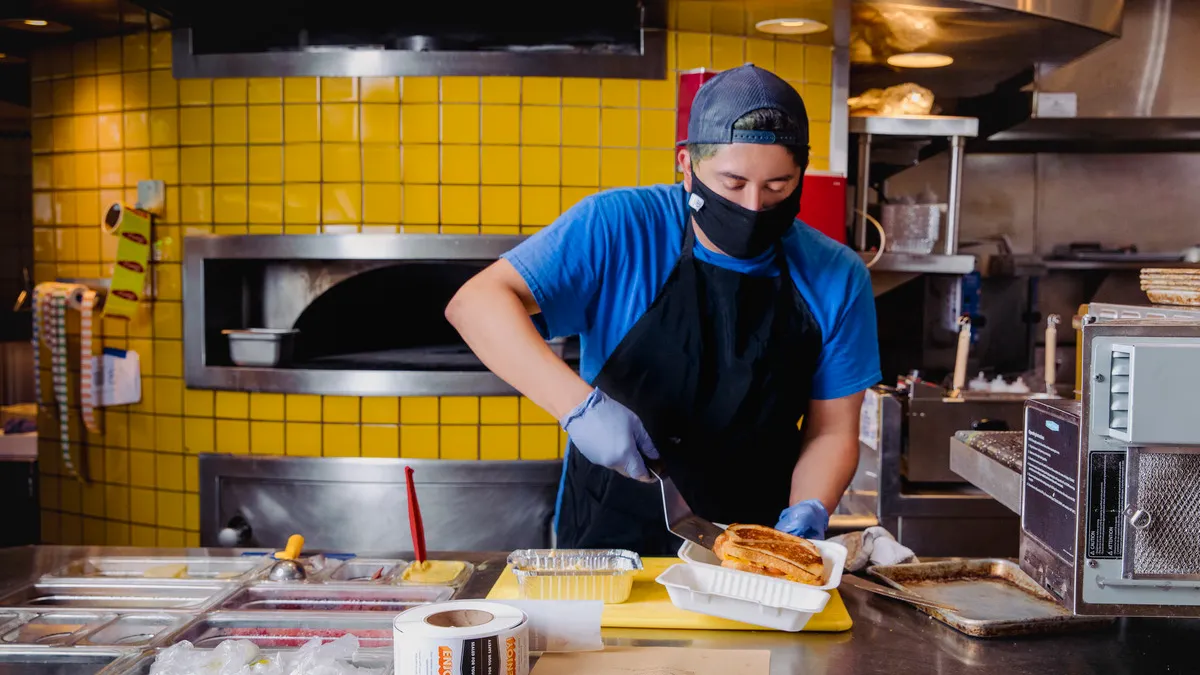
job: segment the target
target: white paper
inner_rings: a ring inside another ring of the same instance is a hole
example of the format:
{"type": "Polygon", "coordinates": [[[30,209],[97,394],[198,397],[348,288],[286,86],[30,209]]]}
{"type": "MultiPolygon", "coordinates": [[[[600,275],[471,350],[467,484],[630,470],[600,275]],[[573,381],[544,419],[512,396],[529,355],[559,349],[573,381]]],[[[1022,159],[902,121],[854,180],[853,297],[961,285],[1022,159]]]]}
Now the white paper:
{"type": "Polygon", "coordinates": [[[137,352],[111,349],[105,349],[103,354],[92,358],[94,380],[97,391],[96,406],[102,407],[133,404],[141,400],[140,358],[137,352]]]}
{"type": "Polygon", "coordinates": [[[529,652],[555,652],[596,651],[604,648],[601,638],[601,617],[604,604],[600,601],[516,600],[495,600],[491,601],[514,607],[524,612],[529,620],[529,652]]]}

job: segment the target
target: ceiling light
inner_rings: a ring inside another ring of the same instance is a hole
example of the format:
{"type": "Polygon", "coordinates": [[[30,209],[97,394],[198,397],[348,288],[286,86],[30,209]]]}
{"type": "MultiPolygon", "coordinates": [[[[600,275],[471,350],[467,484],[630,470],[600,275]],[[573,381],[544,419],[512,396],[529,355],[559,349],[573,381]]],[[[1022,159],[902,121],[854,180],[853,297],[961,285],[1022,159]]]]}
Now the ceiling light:
{"type": "Polygon", "coordinates": [[[912,53],[895,54],[887,58],[887,63],[895,67],[906,68],[937,68],[951,65],[954,61],[953,57],[943,54],[927,52],[910,52],[912,53]]]}
{"type": "Polygon", "coordinates": [[[22,21],[25,25],[33,27],[44,27],[48,25],[48,21],[39,19],[26,19],[22,21]]]}
{"type": "Polygon", "coordinates": [[[52,20],[33,18],[12,18],[8,19],[0,19],[0,28],[7,28],[32,32],[47,33],[63,33],[71,30],[70,27],[62,23],[52,20]]]}
{"type": "Polygon", "coordinates": [[[824,23],[813,19],[803,18],[778,18],[760,21],[756,25],[756,29],[764,33],[784,35],[802,35],[818,33],[828,30],[828,26],[824,23]]]}

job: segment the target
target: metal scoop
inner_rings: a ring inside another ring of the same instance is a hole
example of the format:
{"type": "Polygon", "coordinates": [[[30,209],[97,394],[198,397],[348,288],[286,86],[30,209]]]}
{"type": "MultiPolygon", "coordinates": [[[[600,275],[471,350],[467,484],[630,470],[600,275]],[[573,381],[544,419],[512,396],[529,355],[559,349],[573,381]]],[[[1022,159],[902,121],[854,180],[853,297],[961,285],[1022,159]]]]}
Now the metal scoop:
{"type": "Polygon", "coordinates": [[[290,536],[284,550],[274,554],[277,561],[271,568],[268,574],[268,579],[272,581],[301,581],[306,579],[306,571],[298,559],[303,548],[304,540],[303,535],[295,534],[290,536]]]}

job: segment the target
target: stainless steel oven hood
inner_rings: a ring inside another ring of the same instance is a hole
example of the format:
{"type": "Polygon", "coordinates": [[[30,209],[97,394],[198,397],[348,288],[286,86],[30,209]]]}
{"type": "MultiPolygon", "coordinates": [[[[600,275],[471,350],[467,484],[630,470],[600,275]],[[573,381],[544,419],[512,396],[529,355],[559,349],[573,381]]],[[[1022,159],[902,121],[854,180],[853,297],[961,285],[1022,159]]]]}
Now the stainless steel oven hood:
{"type": "MultiPolygon", "coordinates": [[[[517,236],[381,235],[215,236],[187,237],[184,243],[184,353],[186,385],[195,388],[336,395],[498,395],[515,393],[507,384],[486,370],[444,318],[445,304],[461,284],[523,239],[517,236]],[[234,365],[223,330],[248,328],[297,329],[292,362],[276,367],[247,367],[234,365]]],[[[570,364],[577,355],[574,341],[557,347],[570,364]]]]}

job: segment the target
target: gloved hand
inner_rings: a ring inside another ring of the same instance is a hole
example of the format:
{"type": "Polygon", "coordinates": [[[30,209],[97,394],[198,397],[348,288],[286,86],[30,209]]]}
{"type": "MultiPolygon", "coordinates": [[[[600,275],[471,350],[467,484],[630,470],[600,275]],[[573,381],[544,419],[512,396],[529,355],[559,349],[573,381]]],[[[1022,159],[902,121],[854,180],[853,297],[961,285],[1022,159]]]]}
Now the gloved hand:
{"type": "Polygon", "coordinates": [[[658,460],[659,454],[642,423],[635,413],[620,403],[612,399],[597,388],[561,421],[561,426],[569,435],[575,446],[593,463],[614,470],[623,475],[644,482],[655,482],[645,466],[643,455],[652,460],[658,460]]]}
{"type": "Polygon", "coordinates": [[[829,514],[820,500],[813,499],[803,501],[784,510],[781,514],[780,519],[774,529],[808,539],[824,539],[829,520],[829,514]]]}

